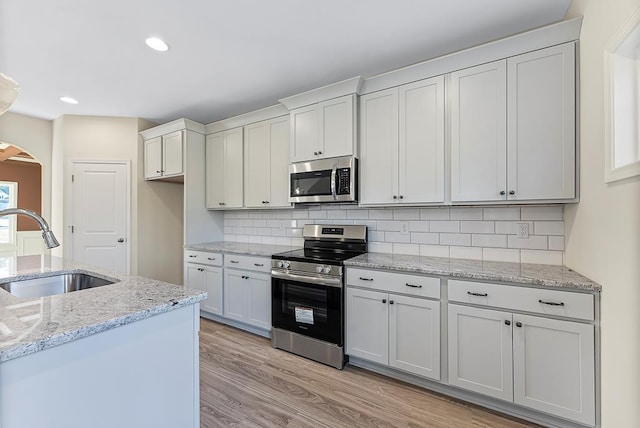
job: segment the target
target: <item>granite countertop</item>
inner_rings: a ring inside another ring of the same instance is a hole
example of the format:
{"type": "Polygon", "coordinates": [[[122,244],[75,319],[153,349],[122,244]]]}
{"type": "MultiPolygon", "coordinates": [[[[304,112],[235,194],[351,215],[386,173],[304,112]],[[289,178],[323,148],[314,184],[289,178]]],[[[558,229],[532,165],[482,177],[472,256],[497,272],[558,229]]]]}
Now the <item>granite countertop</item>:
{"type": "Polygon", "coordinates": [[[251,243],[247,243],[227,241],[221,241],[215,242],[193,244],[189,244],[184,246],[185,249],[204,251],[240,254],[271,257],[273,254],[300,249],[300,247],[251,243]]]}
{"type": "Polygon", "coordinates": [[[19,298],[0,288],[0,363],[98,333],[175,309],[194,304],[206,298],[206,293],[143,277],[125,275],[51,256],[0,257],[0,282],[49,276],[55,273],[65,273],[72,272],[85,273],[115,281],[111,285],[40,298],[19,298]]]}
{"type": "Polygon", "coordinates": [[[456,278],[506,282],[514,284],[531,285],[597,292],[601,291],[602,286],[564,266],[484,261],[403,255],[397,255],[382,253],[367,253],[343,262],[347,266],[392,270],[441,276],[456,278]]]}

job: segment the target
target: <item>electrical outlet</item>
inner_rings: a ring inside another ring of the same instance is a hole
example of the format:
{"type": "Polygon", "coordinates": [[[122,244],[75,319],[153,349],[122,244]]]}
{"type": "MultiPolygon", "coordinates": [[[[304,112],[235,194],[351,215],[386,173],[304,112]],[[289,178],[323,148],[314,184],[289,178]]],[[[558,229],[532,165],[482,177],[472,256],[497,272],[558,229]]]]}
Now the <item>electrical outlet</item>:
{"type": "Polygon", "coordinates": [[[405,234],[409,234],[409,225],[408,221],[403,221],[401,222],[400,233],[405,234]]]}
{"type": "Polygon", "coordinates": [[[529,237],[529,224],[527,223],[517,223],[517,232],[516,234],[518,239],[528,239],[529,237]]]}

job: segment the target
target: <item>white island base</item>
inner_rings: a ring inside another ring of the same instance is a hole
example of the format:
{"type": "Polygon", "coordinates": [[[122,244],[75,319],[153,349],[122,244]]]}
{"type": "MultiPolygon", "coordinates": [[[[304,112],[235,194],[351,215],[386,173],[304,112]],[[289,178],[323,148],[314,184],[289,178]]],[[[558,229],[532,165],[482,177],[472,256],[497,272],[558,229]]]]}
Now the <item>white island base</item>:
{"type": "Polygon", "coordinates": [[[62,428],[136,427],[173,428],[199,427],[199,353],[198,349],[199,307],[196,303],[37,352],[0,363],[0,428],[31,428],[35,427],[62,428]]]}

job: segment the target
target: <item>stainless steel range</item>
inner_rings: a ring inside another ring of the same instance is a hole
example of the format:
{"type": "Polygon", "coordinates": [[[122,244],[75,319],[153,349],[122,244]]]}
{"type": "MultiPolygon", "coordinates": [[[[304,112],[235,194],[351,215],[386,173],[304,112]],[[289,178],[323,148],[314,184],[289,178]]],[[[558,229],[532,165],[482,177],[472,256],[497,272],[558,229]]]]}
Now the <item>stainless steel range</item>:
{"type": "Polygon", "coordinates": [[[367,226],[345,225],[306,225],[303,230],[304,249],[272,255],[272,346],[303,356],[340,369],[345,365],[344,348],[344,260],[365,253],[367,249],[367,226]]]}

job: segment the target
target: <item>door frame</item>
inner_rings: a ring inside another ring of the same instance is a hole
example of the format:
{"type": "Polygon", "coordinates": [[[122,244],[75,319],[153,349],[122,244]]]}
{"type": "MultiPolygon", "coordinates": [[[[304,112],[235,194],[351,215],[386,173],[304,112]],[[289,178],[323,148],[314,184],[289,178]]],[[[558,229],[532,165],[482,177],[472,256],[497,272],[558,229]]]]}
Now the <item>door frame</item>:
{"type": "Polygon", "coordinates": [[[64,258],[71,260],[73,252],[73,238],[71,232],[71,228],[73,224],[73,202],[74,198],[72,182],[73,171],[76,164],[105,164],[112,165],[114,164],[125,165],[126,169],[126,199],[125,203],[126,209],[126,232],[125,250],[126,266],[125,273],[130,275],[131,265],[131,228],[132,206],[131,199],[132,195],[131,180],[131,160],[109,160],[75,159],[68,160],[68,173],[65,178],[65,187],[70,190],[66,198],[64,222],[63,250],[64,258]]]}

